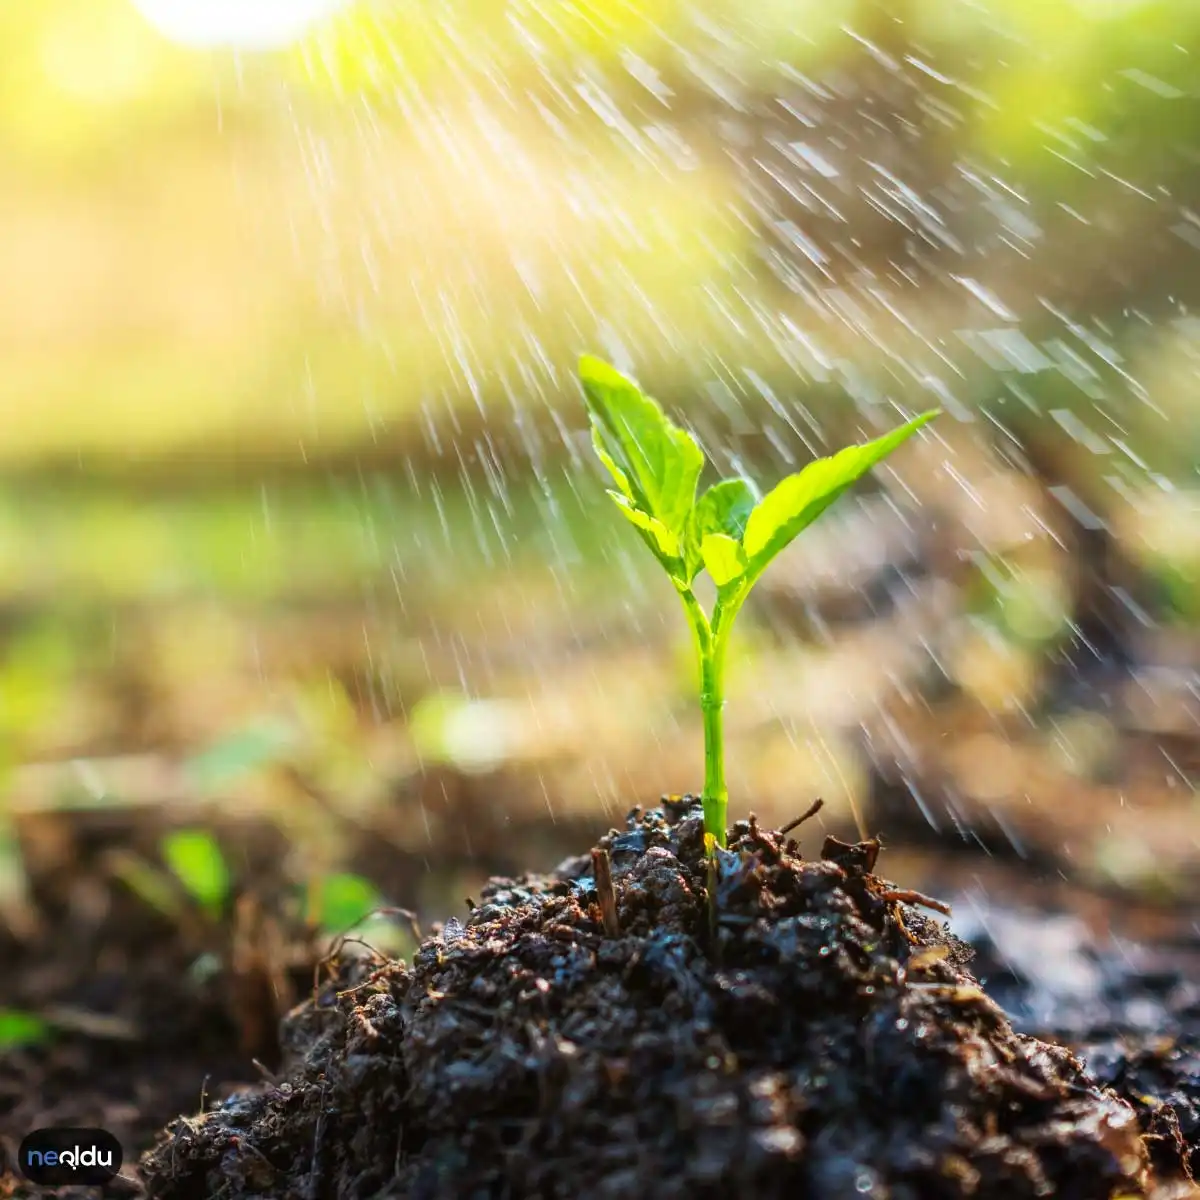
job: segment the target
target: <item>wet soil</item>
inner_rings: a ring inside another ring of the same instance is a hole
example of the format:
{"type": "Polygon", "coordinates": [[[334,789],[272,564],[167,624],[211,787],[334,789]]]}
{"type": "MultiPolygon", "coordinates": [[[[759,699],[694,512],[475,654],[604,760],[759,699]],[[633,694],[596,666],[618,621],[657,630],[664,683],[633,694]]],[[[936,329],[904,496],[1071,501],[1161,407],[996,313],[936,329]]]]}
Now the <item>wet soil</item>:
{"type": "Polygon", "coordinates": [[[1187,912],[1122,914],[1126,929],[1141,925],[1142,938],[1116,936],[1109,922],[1110,913],[1092,900],[1093,920],[1087,920],[1088,900],[1066,893],[1062,903],[1047,902],[1046,888],[1027,888],[1028,897],[998,899],[1007,889],[975,889],[955,894],[955,929],[977,952],[971,966],[990,997],[1004,1008],[1015,1028],[1068,1046],[1081,1057],[1093,1079],[1121,1096],[1136,1109],[1156,1178],[1190,1183],[1200,1178],[1200,932],[1187,912]]]}
{"type": "MultiPolygon", "coordinates": [[[[135,1162],[166,1121],[255,1082],[279,1062],[278,1017],[310,986],[317,956],[301,931],[285,928],[273,888],[280,884],[281,841],[269,827],[229,823],[224,831],[230,862],[243,862],[224,913],[208,915],[183,907],[171,914],[152,905],[125,881],[118,864],[141,852],[150,863],[161,827],[139,810],[99,810],[93,813],[49,813],[21,824],[22,847],[31,883],[26,920],[0,924],[0,1006],[38,1015],[52,1025],[49,1039],[41,1044],[0,1049],[0,1196],[30,1194],[13,1167],[18,1144],[32,1130],[49,1126],[98,1127],[113,1133],[125,1149],[126,1166],[107,1191],[113,1195],[141,1193],[135,1162]]],[[[63,1189],[53,1195],[94,1197],[95,1189],[63,1189]]]]}
{"type": "MultiPolygon", "coordinates": [[[[826,842],[820,857],[805,859],[795,839],[742,823],[710,875],[697,810],[683,805],[631,816],[627,831],[601,840],[598,856],[568,861],[550,875],[492,881],[462,922],[453,919],[407,963],[344,961],[282,1024],[286,1065],[281,1076],[171,1125],[143,1166],[150,1194],[170,1200],[205,1197],[768,1196],[1018,1199],[1048,1195],[1083,1200],[1142,1194],[1149,1155],[1134,1106],[1090,1078],[1071,1050],[1019,1033],[969,971],[969,947],[949,932],[934,903],[874,875],[878,844],[826,842]],[[718,900],[715,926],[705,897],[712,888],[718,900]]],[[[1170,1119],[1142,1113],[1153,1134],[1171,1137],[1170,1119]]]]}
{"type": "MultiPolygon", "coordinates": [[[[279,903],[285,845],[276,830],[229,821],[219,833],[239,867],[234,899],[213,927],[150,910],[112,875],[114,852],[150,854],[162,830],[143,810],[48,813],[21,825],[31,883],[31,924],[0,931],[0,1007],[28,1008],[54,1016],[59,1032],[48,1048],[0,1052],[0,1196],[28,1194],[9,1168],[16,1145],[31,1128],[46,1124],[97,1124],[116,1133],[127,1150],[125,1172],[110,1193],[144,1194],[136,1163],[164,1126],[180,1115],[213,1110],[227,1096],[237,1110],[171,1130],[176,1161],[188,1138],[243,1137],[205,1166],[199,1144],[176,1176],[152,1158],[155,1185],[172,1195],[401,1195],[395,1148],[402,1143],[407,1180],[453,1136],[454,1112],[420,1113],[394,1145],[390,1165],[369,1165],[372,1149],[337,1144],[360,1090],[374,1109],[410,1115],[409,1068],[392,1023],[364,1057],[346,1058],[362,1014],[355,1001],[397,1006],[431,983],[439,952],[463,983],[472,968],[462,954],[478,956],[487,992],[498,954],[520,955],[513,980],[544,979],[550,986],[523,1042],[498,1042],[496,1061],[479,1063],[493,1022],[514,1037],[514,1014],[529,1009],[516,981],[478,1000],[443,1001],[438,1019],[420,1025],[441,1035],[452,1027],[464,1036],[409,1057],[429,1087],[468,1075],[468,1095],[523,1045],[525,1054],[502,1068],[514,1076],[499,1093],[499,1115],[470,1111],[477,1137],[497,1137],[514,1154],[527,1139],[536,1150],[541,1109],[531,1110],[531,1077],[541,1098],[579,1085],[573,1065],[564,1077],[563,1040],[579,1039],[586,1068],[581,1077],[595,1085],[597,1052],[604,1063],[600,1094],[610,1096],[594,1120],[614,1120],[597,1145],[633,1138],[633,1156],[664,1112],[718,1112],[733,1094],[747,1145],[763,1133],[762,1107],[784,1095],[783,1126],[821,1147],[812,1130],[853,1088],[819,1093],[804,1109],[793,1095],[799,1066],[761,1066],[779,1038],[748,1040],[725,1026],[750,1014],[761,1024],[798,992],[786,972],[765,975],[764,927],[732,957],[705,969],[707,926],[695,910],[705,886],[692,833],[678,812],[608,841],[621,938],[602,938],[590,858],[564,864],[555,876],[493,885],[479,910],[457,931],[453,922],[408,972],[390,965],[360,995],[335,998],[337,990],[357,985],[382,963],[334,965],[317,1004],[276,1021],[291,999],[311,994],[313,948],[291,927],[279,903]],[[664,1061],[704,1007],[714,1028],[697,1036],[672,1082],[670,1099],[629,1083],[627,1071],[664,1061]],[[710,1097],[687,1090],[713,1071],[696,1073],[695,1045],[725,1047],[754,1065],[749,1078],[734,1086],[718,1070],[710,1097]],[[286,1146],[320,1135],[325,1166],[265,1172],[256,1149],[275,1162],[286,1146]],[[661,863],[644,879],[644,851],[660,847],[676,857],[674,880],[687,892],[665,895],[661,863]],[[630,1002],[607,1043],[577,1032],[630,1002]],[[664,1013],[683,1016],[674,1035],[643,1010],[662,997],[664,1013]],[[323,1071],[329,1104],[320,1111],[305,1080],[323,1071]],[[258,1191],[230,1180],[258,1161],[258,1191]],[[280,1112],[280,1097],[291,1089],[291,1107],[280,1112]]],[[[1063,1043],[1133,1109],[1142,1130],[1159,1200],[1193,1195],[1187,1178],[1200,1167],[1200,934],[1186,908],[1137,905],[996,861],[909,850],[887,850],[891,873],[954,904],[951,930],[977,950],[970,969],[1018,1032],[1063,1043]]],[[[757,902],[726,866],[724,939],[736,941],[739,927],[814,916],[840,938],[845,916],[876,930],[878,881],[833,871],[824,896],[815,881],[830,871],[831,861],[799,867],[790,858],[755,869],[768,881],[757,902]]],[[[887,902],[917,941],[897,956],[890,941],[879,952],[899,962],[908,953],[908,987],[939,983],[935,962],[919,968],[938,940],[964,951],[912,908],[887,902]]],[[[717,1149],[713,1129],[695,1117],[674,1151],[705,1168],[702,1152],[733,1155],[717,1149]]],[[[887,1088],[848,1129],[882,1136],[887,1088]]],[[[414,882],[385,854],[377,865],[402,903],[414,882]]],[[[848,994],[874,986],[872,950],[848,994]]],[[[826,1006],[837,990],[814,976],[804,1008],[823,987],[826,1006]]],[[[855,937],[826,943],[853,962],[855,937]]],[[[740,854],[764,853],[743,825],[740,854]]],[[[595,1130],[564,1128],[552,1136],[596,1138],[595,1130]]],[[[890,1047],[882,1066],[893,1070],[904,1048],[890,1047]]],[[[878,1004],[898,1002],[894,976],[878,1004]]],[[[798,832],[819,843],[815,822],[798,832]]]]}

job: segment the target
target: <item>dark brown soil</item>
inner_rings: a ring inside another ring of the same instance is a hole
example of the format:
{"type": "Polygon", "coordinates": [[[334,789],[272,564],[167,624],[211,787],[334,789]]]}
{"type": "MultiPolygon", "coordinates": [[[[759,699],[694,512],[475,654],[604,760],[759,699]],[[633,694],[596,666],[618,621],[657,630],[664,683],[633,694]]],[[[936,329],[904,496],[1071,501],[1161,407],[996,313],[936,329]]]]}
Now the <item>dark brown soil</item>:
{"type": "Polygon", "coordinates": [[[970,914],[956,924],[977,952],[972,967],[991,997],[1004,1006],[1016,1027],[1070,1046],[1084,1061],[1091,1076],[1123,1097],[1137,1110],[1157,1177],[1191,1180],[1200,1176],[1200,935],[1184,915],[1152,942],[1119,941],[1093,932],[1071,908],[998,905],[978,896],[964,897],[958,911],[970,914]]]}
{"type": "MultiPolygon", "coordinates": [[[[216,986],[196,987],[187,975],[187,964],[168,953],[130,977],[118,978],[86,957],[74,972],[45,976],[47,988],[79,997],[98,1007],[114,1007],[104,1002],[121,997],[120,1014],[87,1011],[91,1023],[58,1035],[49,1047],[8,1051],[0,1056],[0,1196],[24,1194],[14,1164],[21,1137],[35,1129],[57,1126],[107,1129],[119,1139],[127,1154],[150,1141],[165,1115],[194,1110],[204,1102],[206,1088],[218,1094],[224,1080],[251,1081],[254,1070],[241,1049],[237,1028],[216,986]]],[[[124,1172],[130,1195],[137,1191],[132,1162],[124,1172]]],[[[125,1194],[118,1180],[111,1193],[125,1194]]],[[[77,1192],[82,1197],[96,1194],[91,1189],[77,1192]]]]}
{"type": "Polygon", "coordinates": [[[284,1022],[286,1075],[172,1125],[143,1166],[151,1195],[173,1200],[207,1197],[412,1197],[781,1197],[1010,1200],[1045,1196],[1089,1200],[1141,1193],[1147,1155],[1131,1105],[1093,1082],[1069,1050],[1018,1033],[965,967],[971,952],[914,896],[873,875],[877,843],[848,847],[829,838],[820,860],[803,860],[796,841],[740,823],[719,863],[717,929],[709,925],[701,825],[695,809],[632,814],[627,833],[607,837],[619,932],[587,858],[565,863],[551,876],[494,881],[463,923],[453,920],[421,947],[412,964],[347,962],[284,1022]]]}
{"type": "MultiPolygon", "coordinates": [[[[278,909],[270,887],[279,883],[280,841],[268,828],[239,824],[225,830],[230,862],[243,862],[225,913],[211,919],[185,909],[171,917],[149,904],[114,873],[114,852],[144,852],[148,862],[161,829],[136,810],[106,810],[93,813],[50,813],[20,825],[31,888],[30,926],[18,932],[0,925],[0,1006],[40,1014],[54,1023],[50,1042],[21,1049],[0,1048],[0,1196],[29,1194],[14,1167],[17,1145],[30,1131],[48,1126],[97,1127],[113,1132],[126,1152],[126,1167],[108,1190],[114,1195],[139,1193],[135,1160],[172,1116],[193,1110],[262,1078],[255,1059],[267,1070],[279,1064],[278,1016],[310,986],[317,955],[303,939],[287,935],[269,909],[278,909]]],[[[57,1196],[95,1196],[95,1189],[64,1189],[57,1196]]]]}

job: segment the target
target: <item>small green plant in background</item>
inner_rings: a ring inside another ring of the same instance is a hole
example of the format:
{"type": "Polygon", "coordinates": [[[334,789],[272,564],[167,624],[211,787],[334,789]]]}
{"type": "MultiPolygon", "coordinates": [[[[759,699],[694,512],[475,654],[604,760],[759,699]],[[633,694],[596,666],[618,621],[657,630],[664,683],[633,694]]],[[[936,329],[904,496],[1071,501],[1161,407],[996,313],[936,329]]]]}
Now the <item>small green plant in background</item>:
{"type": "Polygon", "coordinates": [[[218,842],[210,832],[200,829],[180,829],[167,834],[161,841],[161,853],[168,868],[192,900],[211,918],[219,919],[232,885],[228,867],[218,842]]]}
{"type": "Polygon", "coordinates": [[[308,914],[310,925],[335,944],[344,943],[347,935],[353,935],[352,940],[376,950],[398,956],[415,950],[420,940],[393,919],[398,911],[391,907],[369,879],[350,873],[336,873],[311,881],[308,890],[308,914]]]}
{"type": "Polygon", "coordinates": [[[725,847],[728,795],[724,774],[723,711],[725,700],[725,671],[730,633],[736,615],[770,562],[848,489],[934,417],[939,410],[928,411],[882,437],[818,460],[780,482],[761,499],[748,479],[738,478],[721,480],[696,496],[705,457],[694,436],[670,421],[659,404],[609,364],[586,354],[579,364],[595,452],[617,485],[608,493],[666,571],[681,598],[698,655],[705,747],[705,778],[702,796],[705,830],[717,846],[725,847]],[[693,588],[703,570],[717,587],[712,614],[706,613],[693,588]]]}
{"type": "Polygon", "coordinates": [[[159,866],[131,850],[113,853],[110,864],[114,875],[146,903],[170,919],[181,920],[186,917],[189,903],[202,912],[210,922],[219,922],[232,887],[229,868],[218,842],[210,832],[202,829],[179,829],[168,833],[160,840],[159,849],[164,866],[159,866]]]}
{"type": "Polygon", "coordinates": [[[386,906],[386,902],[372,883],[363,877],[347,873],[335,873],[314,882],[309,894],[309,915],[312,923],[332,936],[362,923],[378,910],[386,906]]]}
{"type": "Polygon", "coordinates": [[[6,1008],[0,1008],[0,1052],[41,1045],[51,1037],[51,1029],[50,1024],[36,1014],[22,1010],[6,1008]]]}

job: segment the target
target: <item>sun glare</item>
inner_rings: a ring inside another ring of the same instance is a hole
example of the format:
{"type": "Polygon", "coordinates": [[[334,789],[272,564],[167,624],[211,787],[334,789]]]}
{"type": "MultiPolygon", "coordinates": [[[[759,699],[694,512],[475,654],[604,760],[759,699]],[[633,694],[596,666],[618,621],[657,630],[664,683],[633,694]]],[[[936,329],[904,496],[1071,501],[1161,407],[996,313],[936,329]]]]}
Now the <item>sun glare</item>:
{"type": "Polygon", "coordinates": [[[251,50],[280,48],[302,36],[312,24],[346,5],[349,0],[203,0],[133,0],[134,7],[164,35],[179,43],[208,47],[225,46],[251,50]]]}

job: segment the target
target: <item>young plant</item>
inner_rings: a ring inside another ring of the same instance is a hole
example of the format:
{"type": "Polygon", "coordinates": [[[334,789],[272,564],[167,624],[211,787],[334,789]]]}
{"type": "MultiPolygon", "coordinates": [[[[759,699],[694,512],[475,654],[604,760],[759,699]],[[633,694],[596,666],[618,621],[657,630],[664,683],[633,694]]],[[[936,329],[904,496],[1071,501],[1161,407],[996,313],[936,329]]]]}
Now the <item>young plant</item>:
{"type": "Polygon", "coordinates": [[[725,671],[731,626],[747,596],[774,557],[864,475],[939,413],[934,409],[875,440],[818,460],[787,477],[761,498],[747,479],[731,478],[713,484],[696,497],[705,456],[693,436],[670,421],[658,403],[606,362],[584,355],[579,369],[591,422],[593,447],[617,486],[608,493],[666,571],[681,598],[698,655],[705,748],[705,778],[702,796],[705,830],[721,848],[725,846],[728,796],[725,780],[722,716],[725,700],[725,671]],[[717,587],[712,614],[705,613],[692,586],[703,570],[717,587]]]}
{"type": "Polygon", "coordinates": [[[34,1013],[18,1009],[0,1008],[0,1056],[7,1051],[40,1045],[49,1040],[52,1032],[50,1024],[34,1013]]]}

